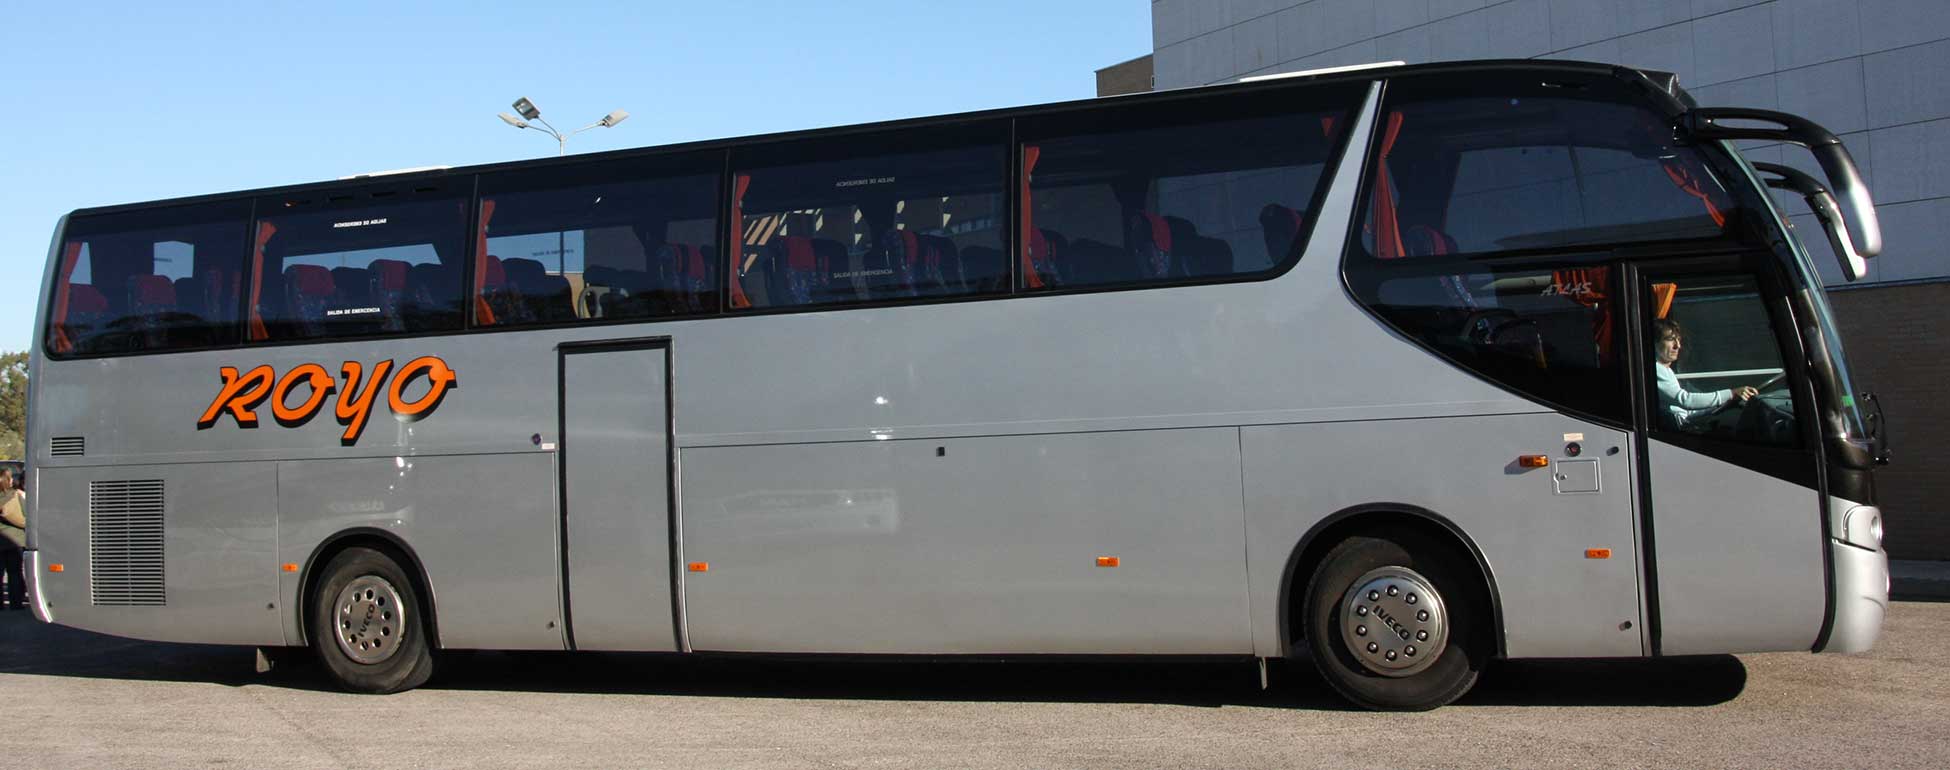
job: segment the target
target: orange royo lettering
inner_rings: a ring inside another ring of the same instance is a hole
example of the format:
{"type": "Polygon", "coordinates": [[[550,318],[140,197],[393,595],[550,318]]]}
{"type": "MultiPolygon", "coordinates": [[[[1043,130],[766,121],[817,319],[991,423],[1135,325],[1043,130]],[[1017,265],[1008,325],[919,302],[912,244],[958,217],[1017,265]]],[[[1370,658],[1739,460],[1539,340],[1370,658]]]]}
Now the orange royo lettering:
{"type": "Polygon", "coordinates": [[[393,379],[388,393],[390,410],[408,422],[420,419],[437,407],[450,389],[457,387],[457,374],[441,359],[434,356],[424,356],[405,364],[393,379]],[[429,391],[413,402],[405,402],[403,392],[412,381],[423,376],[429,381],[429,391]]]}
{"type": "Polygon", "coordinates": [[[333,379],[323,366],[313,363],[306,363],[291,369],[277,384],[272,394],[271,403],[273,415],[282,426],[289,427],[298,427],[309,421],[317,412],[325,400],[335,388],[333,379]],[[288,395],[299,384],[307,384],[311,391],[310,396],[297,408],[288,407],[288,395]]]}
{"type": "Polygon", "coordinates": [[[240,427],[255,428],[258,422],[256,408],[271,392],[274,375],[272,367],[268,365],[261,365],[240,376],[236,367],[221,367],[220,374],[223,384],[216,398],[199,418],[197,424],[199,429],[206,429],[214,425],[224,411],[228,411],[240,427]]]}
{"type": "Polygon", "coordinates": [[[363,366],[357,361],[345,361],[342,367],[344,383],[335,410],[338,421],[347,427],[341,437],[342,444],[349,445],[356,443],[368,421],[372,404],[393,364],[390,358],[374,365],[371,377],[362,392],[359,387],[363,366]]]}

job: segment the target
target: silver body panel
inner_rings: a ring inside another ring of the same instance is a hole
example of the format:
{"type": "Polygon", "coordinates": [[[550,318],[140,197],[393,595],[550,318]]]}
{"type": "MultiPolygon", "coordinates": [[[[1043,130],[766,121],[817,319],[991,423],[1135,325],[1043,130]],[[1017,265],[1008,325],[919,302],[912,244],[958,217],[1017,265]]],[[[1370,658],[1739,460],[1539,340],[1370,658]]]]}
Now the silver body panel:
{"type": "MultiPolygon", "coordinates": [[[[1559,414],[1450,366],[1399,337],[1347,298],[1339,268],[1380,88],[1372,89],[1302,260],[1284,276],[1256,282],[882,308],[76,360],[48,360],[35,345],[30,453],[40,493],[32,524],[42,563],[83,561],[88,521],[70,492],[90,479],[169,475],[214,501],[206,512],[171,504],[170,563],[199,562],[163,613],[87,607],[86,570],[35,575],[59,622],[127,637],[301,644],[303,574],[279,571],[280,564],[306,564],[327,540],[355,528],[389,533],[422,562],[444,647],[563,649],[566,595],[578,647],[723,650],[854,652],[1154,652],[1283,655],[1280,607],[1287,560],[1311,526],[1351,505],[1393,502],[1420,505],[1455,522],[1497,579],[1511,656],[1640,655],[1645,649],[1633,458],[1626,435],[1559,414]],[[358,443],[346,447],[329,415],[296,427],[195,424],[219,388],[218,368],[410,360],[439,354],[459,378],[437,410],[414,422],[392,417],[381,402],[358,443]],[[591,367],[559,393],[552,385],[564,343],[668,337],[671,410],[645,368],[635,391],[591,367]],[[1598,492],[1561,495],[1549,471],[1512,472],[1517,454],[1556,454],[1569,432],[1584,432],[1598,492]],[[665,472],[676,481],[675,553],[659,526],[665,472]],[[51,436],[86,436],[87,456],[51,457],[51,436]],[[650,426],[668,418],[677,467],[666,468],[650,426]],[[186,612],[233,625],[219,638],[177,620],[186,612]],[[600,456],[584,466],[575,446],[593,429],[600,456]],[[568,478],[567,543],[558,479],[568,478]],[[1610,560],[1583,558],[1591,547],[1612,548],[1610,560]],[[689,561],[710,565],[701,572],[670,572],[689,561]]],[[[1789,638],[1813,637],[1820,619],[1789,638]]]]}
{"type": "Polygon", "coordinates": [[[1655,493],[1653,512],[1663,653],[1676,655],[1744,651],[1809,650],[1814,645],[1827,610],[1820,496],[1814,491],[1656,440],[1648,442],[1651,479],[1655,493]]]}
{"type": "MultiPolygon", "coordinates": [[[[543,453],[472,455],[425,455],[278,463],[276,507],[281,522],[278,563],[306,564],[321,542],[346,530],[367,529],[389,532],[414,551],[430,584],[441,644],[449,648],[560,649],[563,643],[553,457],[543,453]]],[[[299,574],[287,572],[281,590],[287,606],[299,607],[299,574]]],[[[295,643],[303,637],[296,623],[302,614],[293,612],[285,635],[295,643]]]]}
{"type": "Polygon", "coordinates": [[[122,635],[168,641],[262,645],[282,645],[285,610],[291,607],[280,594],[276,564],[279,528],[274,502],[278,495],[277,463],[248,462],[223,464],[164,464],[123,467],[42,469],[34,493],[38,553],[42,563],[61,563],[63,573],[37,572],[37,597],[67,625],[122,635]],[[91,601],[90,528],[90,481],[161,480],[164,491],[164,606],[94,606],[91,601]]]}
{"type": "MultiPolygon", "coordinates": [[[[1487,560],[1504,609],[1505,644],[1510,657],[1569,657],[1638,656],[1646,653],[1639,589],[1637,520],[1633,513],[1627,434],[1554,413],[1386,422],[1254,427],[1243,431],[1254,608],[1278,608],[1282,574],[1293,546],[1317,521],[1344,509],[1379,503],[1405,504],[1440,514],[1472,539],[1487,560]],[[1556,494],[1552,468],[1517,468],[1520,454],[1548,454],[1559,460],[1563,433],[1580,433],[1593,456],[1617,447],[1619,454],[1599,459],[1604,491],[1598,494],[1556,494]],[[1610,548],[1610,559],[1587,559],[1586,549],[1610,548]]],[[[1279,654],[1278,612],[1259,611],[1254,614],[1258,655],[1279,654]]]]}
{"type": "Polygon", "coordinates": [[[672,603],[667,423],[665,411],[666,361],[662,346],[564,354],[562,403],[564,430],[561,457],[564,466],[568,585],[575,648],[589,650],[679,650],[672,603]]]}
{"type": "Polygon", "coordinates": [[[710,572],[691,575],[686,591],[692,646],[698,650],[965,653],[986,652],[1249,653],[1237,429],[1208,429],[890,441],[848,444],[693,448],[684,452],[687,558],[710,563],[710,572]],[[1097,567],[1098,556],[1117,556],[1120,567],[1097,567]]]}
{"type": "Polygon", "coordinates": [[[1858,653],[1870,650],[1879,637],[1889,600],[1888,558],[1886,552],[1862,548],[1842,541],[1831,540],[1829,544],[1834,569],[1836,606],[1833,623],[1826,645],[1819,651],[1837,653],[1858,653]]]}

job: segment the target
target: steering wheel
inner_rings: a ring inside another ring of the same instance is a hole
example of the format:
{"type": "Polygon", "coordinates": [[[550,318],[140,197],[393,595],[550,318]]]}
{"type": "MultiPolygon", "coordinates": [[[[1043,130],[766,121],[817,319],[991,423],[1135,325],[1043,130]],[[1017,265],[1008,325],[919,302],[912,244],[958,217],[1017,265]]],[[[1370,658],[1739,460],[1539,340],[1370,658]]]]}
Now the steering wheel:
{"type": "Polygon", "coordinates": [[[1785,371],[1775,375],[1755,387],[1757,392],[1764,392],[1783,382],[1786,376],[1785,371]]]}

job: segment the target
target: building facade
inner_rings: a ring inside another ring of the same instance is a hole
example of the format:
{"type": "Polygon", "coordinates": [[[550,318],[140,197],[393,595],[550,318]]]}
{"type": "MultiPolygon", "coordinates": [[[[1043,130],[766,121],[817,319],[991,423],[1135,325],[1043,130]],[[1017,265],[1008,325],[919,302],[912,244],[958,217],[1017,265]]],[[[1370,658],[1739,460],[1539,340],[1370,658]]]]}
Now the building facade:
{"type": "MultiPolygon", "coordinates": [[[[1163,89],[1227,82],[1239,77],[1390,60],[1412,63],[1482,58],[1555,58],[1605,62],[1673,72],[1702,105],[1773,108],[1807,116],[1843,137],[1869,182],[1885,235],[1885,248],[1864,281],[1845,283],[1823,238],[1807,240],[1830,288],[1859,388],[1877,392],[1889,417],[1895,461],[1878,476],[1889,550],[1895,558],[1950,560],[1950,451],[1933,440],[1950,432],[1950,191],[1950,2],[1941,0],[1193,0],[1152,1],[1154,88],[1163,89]]],[[[1797,148],[1752,144],[1748,157],[1815,170],[1812,158],[1797,148]]],[[[1802,233],[1821,232],[1798,198],[1781,198],[1802,233]]]]}

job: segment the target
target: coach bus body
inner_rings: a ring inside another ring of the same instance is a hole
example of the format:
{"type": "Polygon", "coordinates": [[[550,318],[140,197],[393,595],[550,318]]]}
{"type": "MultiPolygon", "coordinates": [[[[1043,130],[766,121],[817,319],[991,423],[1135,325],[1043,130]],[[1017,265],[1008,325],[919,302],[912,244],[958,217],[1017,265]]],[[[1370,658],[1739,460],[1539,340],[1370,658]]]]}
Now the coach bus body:
{"type": "Polygon", "coordinates": [[[1311,649],[1337,689],[1370,707],[1430,708],[1463,693],[1486,658],[1622,657],[1777,650],[1862,651],[1878,634],[1888,581],[1871,479],[1873,429],[1860,417],[1813,262],[1732,142],[1685,130],[1690,99],[1659,76],[1595,64],[1490,62],[1389,69],[76,211],[52,244],[32,362],[30,584],[38,618],[127,638],[318,649],[349,687],[387,691],[423,682],[435,649],[981,654],[1179,654],[1279,658],[1311,649]],[[1655,330],[1681,318],[1709,365],[1676,375],[1700,398],[1761,393],[1678,418],[1658,393],[1655,330]]]}

